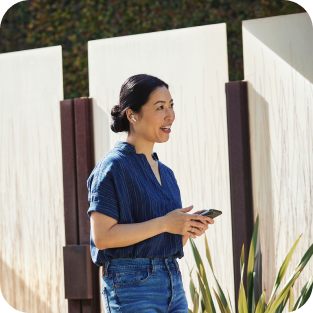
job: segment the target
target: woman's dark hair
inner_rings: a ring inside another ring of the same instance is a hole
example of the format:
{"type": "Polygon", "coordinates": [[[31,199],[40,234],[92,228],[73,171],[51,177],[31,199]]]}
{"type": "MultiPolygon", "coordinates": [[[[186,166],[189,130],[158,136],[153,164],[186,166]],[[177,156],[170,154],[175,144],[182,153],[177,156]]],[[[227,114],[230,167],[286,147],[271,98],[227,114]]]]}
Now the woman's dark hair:
{"type": "Polygon", "coordinates": [[[150,95],[156,88],[165,86],[168,90],[168,84],[156,77],[150,75],[144,74],[139,74],[130,77],[124,82],[121,88],[119,99],[119,104],[114,106],[111,110],[112,121],[110,126],[112,130],[117,133],[120,132],[130,132],[130,124],[126,114],[126,109],[131,109],[133,112],[140,113],[143,105],[148,102],[150,95]]]}

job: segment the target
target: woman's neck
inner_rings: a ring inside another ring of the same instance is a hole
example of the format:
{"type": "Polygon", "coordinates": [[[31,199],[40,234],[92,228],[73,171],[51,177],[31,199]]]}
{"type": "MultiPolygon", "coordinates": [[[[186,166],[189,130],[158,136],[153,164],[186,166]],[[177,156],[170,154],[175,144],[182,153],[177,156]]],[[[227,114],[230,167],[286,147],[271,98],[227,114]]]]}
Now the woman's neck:
{"type": "Polygon", "coordinates": [[[154,144],[154,142],[150,142],[138,137],[128,136],[126,140],[124,140],[128,143],[132,144],[135,148],[137,154],[145,154],[147,158],[147,159],[151,164],[153,161],[152,155],[154,144]]]}

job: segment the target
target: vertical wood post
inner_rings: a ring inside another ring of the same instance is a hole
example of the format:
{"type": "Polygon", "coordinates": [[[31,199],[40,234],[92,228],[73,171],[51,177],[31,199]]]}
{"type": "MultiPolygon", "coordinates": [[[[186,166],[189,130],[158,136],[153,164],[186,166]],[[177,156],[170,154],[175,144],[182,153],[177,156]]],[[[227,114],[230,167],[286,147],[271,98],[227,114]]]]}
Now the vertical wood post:
{"type": "MultiPolygon", "coordinates": [[[[79,229],[79,245],[90,245],[90,220],[87,214],[87,211],[89,207],[87,184],[87,180],[91,173],[95,165],[94,160],[93,132],[92,109],[92,99],[86,98],[76,98],[74,101],[75,125],[76,153],[77,193],[79,229]]],[[[92,299],[86,299],[82,300],[82,313],[100,313],[100,297],[99,274],[99,267],[92,262],[90,267],[92,278],[92,293],[93,295],[92,299]]]]}
{"type": "MultiPolygon", "coordinates": [[[[231,206],[232,224],[233,254],[235,293],[235,302],[236,312],[238,309],[238,299],[240,283],[240,258],[242,246],[244,243],[245,251],[245,264],[247,264],[250,244],[254,227],[253,208],[252,183],[251,172],[250,144],[249,123],[247,88],[247,82],[241,81],[226,83],[227,119],[229,156],[230,182],[231,206]]],[[[246,270],[247,266],[245,266],[244,277],[243,277],[245,289],[247,288],[246,283],[247,279],[246,270]]]]}
{"type": "Polygon", "coordinates": [[[87,180],[94,166],[93,126],[92,119],[92,100],[87,98],[77,98],[73,100],[67,100],[61,101],[62,152],[63,158],[64,203],[65,215],[66,248],[64,246],[64,254],[65,293],[68,299],[69,309],[69,313],[100,313],[101,308],[100,303],[99,267],[94,264],[91,260],[90,251],[90,222],[87,212],[89,205],[88,199],[87,180]]]}
{"type": "MultiPolygon", "coordinates": [[[[66,246],[79,245],[78,225],[77,204],[76,179],[76,159],[75,136],[74,106],[74,102],[71,98],[60,102],[61,133],[62,141],[62,151],[63,173],[64,206],[65,232],[66,246]]],[[[68,299],[68,309],[69,313],[81,313],[81,300],[77,299],[68,299]]],[[[64,267],[65,280],[66,282],[67,269],[64,267]]]]}

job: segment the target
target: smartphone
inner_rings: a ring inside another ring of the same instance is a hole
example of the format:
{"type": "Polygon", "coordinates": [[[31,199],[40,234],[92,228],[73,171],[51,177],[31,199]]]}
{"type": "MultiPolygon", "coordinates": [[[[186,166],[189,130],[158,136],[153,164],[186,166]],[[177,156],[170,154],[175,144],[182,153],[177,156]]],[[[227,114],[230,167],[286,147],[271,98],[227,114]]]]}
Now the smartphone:
{"type": "MultiPolygon", "coordinates": [[[[207,216],[213,218],[213,219],[218,216],[222,214],[222,212],[218,210],[213,209],[209,209],[211,210],[208,210],[200,214],[200,215],[205,216],[207,216]]],[[[200,220],[196,220],[194,221],[200,222],[200,220]]]]}

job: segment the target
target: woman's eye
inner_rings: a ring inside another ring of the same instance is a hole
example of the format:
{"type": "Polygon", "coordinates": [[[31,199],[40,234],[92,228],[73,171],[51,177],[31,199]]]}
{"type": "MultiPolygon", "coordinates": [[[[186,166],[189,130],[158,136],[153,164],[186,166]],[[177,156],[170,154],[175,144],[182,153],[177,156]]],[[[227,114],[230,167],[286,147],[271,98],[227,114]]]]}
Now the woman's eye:
{"type": "MultiPolygon", "coordinates": [[[[175,103],[173,103],[169,106],[173,108],[174,104],[175,103]]],[[[159,107],[158,107],[157,111],[158,110],[163,107],[163,105],[159,107]]]]}

